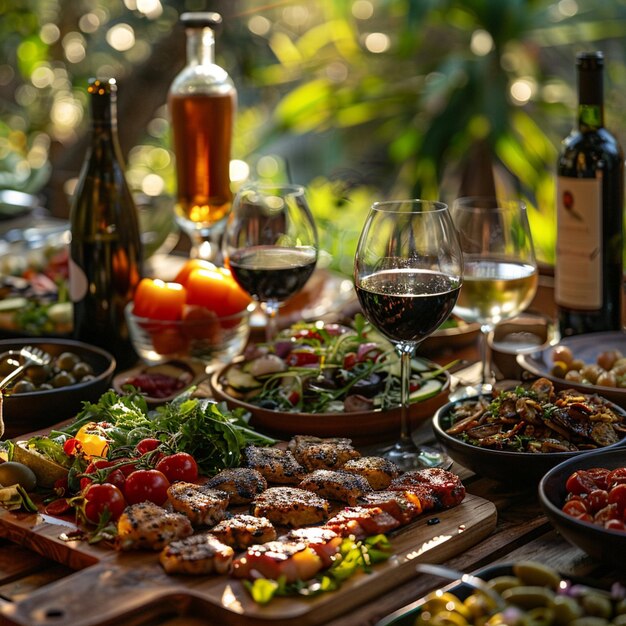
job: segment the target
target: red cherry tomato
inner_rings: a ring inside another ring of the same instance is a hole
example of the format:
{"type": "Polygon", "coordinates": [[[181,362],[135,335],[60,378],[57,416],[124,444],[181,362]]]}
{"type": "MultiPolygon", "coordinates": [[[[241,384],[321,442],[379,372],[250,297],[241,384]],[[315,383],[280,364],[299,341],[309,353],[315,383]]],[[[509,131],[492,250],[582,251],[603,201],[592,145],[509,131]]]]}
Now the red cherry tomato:
{"type": "Polygon", "coordinates": [[[320,356],[311,350],[303,349],[294,350],[285,358],[285,362],[292,367],[301,367],[309,365],[314,365],[320,363],[320,356]]]}
{"type": "Polygon", "coordinates": [[[110,469],[117,463],[104,459],[98,459],[89,463],[84,473],[92,475],[94,477],[84,476],[80,479],[80,486],[82,492],[92,483],[109,483],[114,485],[123,491],[125,482],[125,474],[119,469],[110,469]]]}
{"type": "Polygon", "coordinates": [[[566,483],[566,488],[568,492],[578,495],[591,493],[590,492],[598,487],[595,482],[593,477],[586,470],[579,470],[570,475],[566,483]]]}
{"type": "Polygon", "coordinates": [[[618,484],[626,483],[626,467],[620,467],[622,468],[617,468],[610,472],[607,478],[608,487],[611,488],[618,484]]]}
{"type": "Polygon", "coordinates": [[[110,519],[114,521],[120,517],[126,506],[126,501],[120,489],[114,485],[107,483],[89,485],[84,494],[84,515],[87,520],[95,524],[99,523],[104,515],[108,513],[110,519]]]}
{"type": "Polygon", "coordinates": [[[570,500],[565,503],[562,509],[564,513],[571,516],[576,517],[587,513],[587,509],[584,502],[581,500],[570,500]]]}
{"type": "Polygon", "coordinates": [[[611,530],[615,530],[624,532],[626,529],[626,525],[623,520],[615,519],[608,519],[604,524],[604,528],[611,530]]]}
{"type": "Polygon", "coordinates": [[[608,503],[616,505],[616,506],[621,518],[626,510],[626,483],[621,483],[616,485],[608,492],[608,503]]]}
{"type": "Polygon", "coordinates": [[[127,477],[136,470],[136,459],[132,459],[123,457],[121,458],[115,459],[114,463],[123,474],[127,477]]]}
{"type": "Polygon", "coordinates": [[[67,439],[63,445],[63,451],[69,456],[76,456],[80,451],[82,447],[81,442],[77,439],[73,437],[67,439]]]}
{"type": "Polygon", "coordinates": [[[65,498],[61,498],[52,501],[45,506],[45,512],[50,515],[57,516],[62,515],[70,511],[72,508],[67,499],[65,498]]]}
{"type": "Polygon", "coordinates": [[[129,504],[135,504],[145,501],[149,501],[161,506],[167,501],[167,490],[171,483],[162,472],[155,469],[151,470],[137,470],[133,472],[127,477],[125,485],[125,491],[126,499],[129,504]]]}
{"type": "Polygon", "coordinates": [[[166,456],[159,460],[156,466],[156,470],[162,472],[170,482],[182,481],[187,482],[195,482],[198,478],[198,467],[194,458],[188,453],[181,452],[166,456]]]}
{"type": "Polygon", "coordinates": [[[602,524],[611,519],[619,519],[620,517],[618,509],[616,504],[610,503],[605,507],[597,512],[594,516],[594,522],[602,524]]]}
{"type": "Polygon", "coordinates": [[[357,362],[357,356],[355,352],[349,352],[345,354],[343,361],[343,368],[347,370],[352,369],[357,362]]]}
{"type": "Polygon", "coordinates": [[[598,511],[605,507],[609,502],[609,495],[607,491],[600,489],[593,489],[588,495],[586,500],[588,509],[590,513],[594,514],[598,511]]]}
{"type": "Polygon", "coordinates": [[[137,453],[142,456],[147,453],[156,450],[161,443],[159,439],[153,438],[147,438],[138,442],[135,447],[137,453]]]}

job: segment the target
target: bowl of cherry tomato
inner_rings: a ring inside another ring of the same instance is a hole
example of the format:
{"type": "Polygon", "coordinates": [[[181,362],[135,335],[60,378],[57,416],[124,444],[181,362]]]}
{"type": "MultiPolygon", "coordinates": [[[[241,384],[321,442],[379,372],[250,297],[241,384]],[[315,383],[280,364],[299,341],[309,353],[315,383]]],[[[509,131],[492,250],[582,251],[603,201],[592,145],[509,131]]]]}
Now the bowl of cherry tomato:
{"type": "Polygon", "coordinates": [[[125,312],[131,340],[136,351],[144,363],[151,365],[160,364],[173,360],[192,361],[203,363],[207,371],[222,363],[226,363],[242,352],[248,340],[250,329],[251,300],[233,279],[228,269],[217,267],[207,261],[191,260],[185,263],[173,281],[169,283],[159,279],[144,278],[138,286],[133,301],[128,304],[125,312]]]}
{"type": "Polygon", "coordinates": [[[586,453],[563,462],[546,473],[539,485],[539,498],[544,511],[553,525],[568,541],[599,561],[610,563],[618,567],[623,567],[623,556],[626,552],[626,448],[618,447],[610,450],[603,450],[586,453]]]}

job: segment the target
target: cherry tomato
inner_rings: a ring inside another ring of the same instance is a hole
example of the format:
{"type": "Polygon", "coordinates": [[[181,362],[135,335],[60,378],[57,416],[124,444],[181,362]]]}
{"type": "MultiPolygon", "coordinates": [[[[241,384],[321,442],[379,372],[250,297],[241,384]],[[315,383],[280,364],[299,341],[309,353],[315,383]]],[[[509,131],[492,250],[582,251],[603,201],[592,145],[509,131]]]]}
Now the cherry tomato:
{"type": "Polygon", "coordinates": [[[63,451],[69,456],[75,456],[81,451],[82,445],[80,441],[74,437],[70,437],[72,438],[67,439],[63,445],[63,451]]]}
{"type": "Polygon", "coordinates": [[[184,286],[178,283],[168,283],[158,279],[143,278],[139,283],[134,295],[133,312],[137,317],[161,320],[177,320],[181,318],[187,295],[184,286]]]}
{"type": "Polygon", "coordinates": [[[143,455],[149,452],[156,450],[161,443],[159,439],[153,438],[145,438],[137,443],[135,447],[136,451],[139,455],[143,455]]]}
{"type": "Polygon", "coordinates": [[[353,352],[349,352],[345,354],[343,361],[343,368],[347,370],[352,369],[357,362],[357,354],[353,352]]]}
{"type": "Polygon", "coordinates": [[[621,483],[616,485],[608,492],[608,503],[616,505],[616,506],[621,518],[626,510],[626,483],[621,483]]]}
{"type": "Polygon", "coordinates": [[[587,513],[587,509],[584,502],[581,500],[570,500],[563,505],[562,511],[568,515],[575,517],[582,515],[587,513]]]}
{"type": "Polygon", "coordinates": [[[623,467],[612,470],[609,474],[607,480],[609,488],[611,488],[618,484],[626,483],[626,467],[623,467]]]}
{"type": "Polygon", "coordinates": [[[196,461],[190,454],[184,452],[181,452],[166,456],[159,460],[156,466],[156,470],[161,471],[170,482],[182,481],[189,482],[195,482],[198,478],[198,467],[196,461]]]}
{"type": "Polygon", "coordinates": [[[293,367],[301,367],[309,365],[314,365],[320,363],[320,356],[311,350],[303,349],[293,350],[285,359],[286,365],[293,367]]]}
{"type": "Polygon", "coordinates": [[[126,501],[120,489],[114,485],[107,483],[100,484],[90,484],[83,494],[85,500],[84,505],[84,514],[86,519],[94,524],[98,524],[107,512],[111,520],[115,521],[120,517],[126,506],[126,501]]]}
{"type": "Polygon", "coordinates": [[[186,352],[188,347],[188,340],[178,328],[168,327],[170,328],[148,328],[152,342],[154,351],[161,355],[174,354],[180,352],[186,352]]]}
{"type": "Polygon", "coordinates": [[[113,462],[124,475],[126,477],[127,477],[136,470],[136,459],[132,459],[124,457],[116,459],[113,462]]]}
{"type": "Polygon", "coordinates": [[[588,468],[590,469],[584,470],[591,478],[599,489],[608,490],[608,477],[610,473],[609,469],[603,468],[588,468]]]}
{"type": "Polygon", "coordinates": [[[87,487],[93,483],[109,483],[114,485],[123,491],[125,482],[125,476],[121,469],[110,469],[116,462],[103,459],[98,459],[90,463],[85,470],[84,474],[90,474],[94,475],[93,477],[87,476],[83,476],[80,480],[80,485],[81,491],[84,491],[87,487]],[[97,475],[97,480],[93,480],[97,475]]]}
{"type": "Polygon", "coordinates": [[[604,524],[604,528],[611,530],[626,531],[626,525],[623,520],[615,519],[608,519],[604,524]]]}
{"type": "Polygon", "coordinates": [[[607,521],[611,519],[616,519],[620,518],[619,512],[616,504],[610,504],[605,507],[597,512],[594,516],[594,522],[602,524],[607,521]]]}
{"type": "Polygon", "coordinates": [[[577,470],[568,479],[566,483],[566,488],[568,492],[579,495],[582,494],[586,494],[597,488],[598,486],[595,481],[593,476],[586,470],[577,470]]]}
{"type": "Polygon", "coordinates": [[[127,477],[125,485],[125,491],[126,499],[129,504],[135,504],[145,501],[149,501],[159,505],[165,504],[167,497],[167,490],[170,485],[170,481],[167,478],[161,471],[154,469],[148,470],[137,470],[133,472],[127,477]]]}
{"type": "Polygon", "coordinates": [[[72,507],[71,506],[66,498],[59,498],[48,503],[45,507],[45,512],[50,515],[57,516],[62,515],[70,511],[72,507]]]}
{"type": "Polygon", "coordinates": [[[594,489],[588,494],[587,499],[587,507],[590,513],[594,514],[598,511],[606,506],[609,502],[609,495],[607,491],[600,489],[594,489]]]}

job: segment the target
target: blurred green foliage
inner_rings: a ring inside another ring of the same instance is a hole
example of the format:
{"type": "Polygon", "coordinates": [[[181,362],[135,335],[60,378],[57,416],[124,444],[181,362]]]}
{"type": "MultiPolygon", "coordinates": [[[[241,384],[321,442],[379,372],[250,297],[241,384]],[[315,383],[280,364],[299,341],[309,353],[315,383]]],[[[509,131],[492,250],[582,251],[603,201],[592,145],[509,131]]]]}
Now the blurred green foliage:
{"type": "Polygon", "coordinates": [[[237,84],[240,102],[233,157],[247,164],[252,178],[289,178],[307,185],[325,246],[336,269],[349,273],[356,239],[371,201],[384,198],[418,196],[452,201],[459,194],[496,190],[524,197],[531,208],[531,224],[540,260],[551,262],[554,257],[554,170],[559,141],[574,123],[576,105],[574,59],[578,49],[604,49],[607,60],[606,84],[607,124],[625,144],[625,128],[620,114],[624,107],[626,0],[599,3],[592,0],[279,0],[267,4],[252,0],[207,3],[197,0],[0,0],[0,187],[39,192],[79,142],[86,129],[84,86],[89,75],[111,76],[138,84],[137,93],[128,95],[142,105],[127,107],[121,124],[131,127],[138,136],[129,154],[129,177],[134,188],[150,196],[173,195],[174,182],[165,99],[168,83],[176,71],[161,62],[173,55],[173,38],[185,36],[175,26],[183,10],[221,10],[226,20],[217,44],[217,61],[227,69],[237,84]],[[148,106],[148,120],[137,117],[148,106]]]}

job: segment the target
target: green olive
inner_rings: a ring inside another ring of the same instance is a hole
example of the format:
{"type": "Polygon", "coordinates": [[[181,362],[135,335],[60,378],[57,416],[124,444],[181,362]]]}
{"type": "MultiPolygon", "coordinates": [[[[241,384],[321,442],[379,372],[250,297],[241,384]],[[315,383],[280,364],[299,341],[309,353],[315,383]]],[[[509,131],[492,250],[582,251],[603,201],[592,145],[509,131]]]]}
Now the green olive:
{"type": "Polygon", "coordinates": [[[544,586],[554,590],[558,589],[561,579],[558,573],[552,568],[537,562],[527,561],[523,561],[516,563],[513,567],[513,573],[521,580],[523,584],[533,586],[544,586]]]}
{"type": "Polygon", "coordinates": [[[591,592],[583,594],[579,601],[584,610],[586,615],[608,619],[610,619],[613,610],[611,600],[607,597],[598,593],[591,592]]]}
{"type": "Polygon", "coordinates": [[[71,371],[76,380],[83,380],[87,376],[93,374],[93,369],[87,362],[81,361],[74,366],[71,371]]]}
{"type": "Polygon", "coordinates": [[[555,622],[560,626],[565,626],[575,619],[582,616],[583,610],[573,597],[562,595],[557,595],[554,600],[553,607],[555,618],[555,622]]]}
{"type": "Polygon", "coordinates": [[[34,365],[29,367],[25,371],[26,377],[32,381],[34,385],[39,385],[43,383],[49,379],[51,371],[49,366],[40,366],[34,365]]]}
{"type": "Polygon", "coordinates": [[[22,379],[15,383],[11,390],[12,394],[22,394],[31,392],[36,390],[35,386],[30,380],[22,379]]]}
{"type": "Polygon", "coordinates": [[[75,384],[76,382],[75,378],[69,372],[65,371],[61,371],[53,377],[50,382],[54,388],[64,387],[75,384]]]}
{"type": "Polygon", "coordinates": [[[21,485],[26,491],[33,491],[37,484],[36,476],[31,468],[21,463],[12,461],[0,464],[0,485],[7,487],[17,484],[21,485]]]}
{"type": "Polygon", "coordinates": [[[61,370],[70,371],[74,368],[74,366],[80,362],[80,357],[72,352],[62,352],[57,358],[55,362],[56,366],[61,370]]]}

